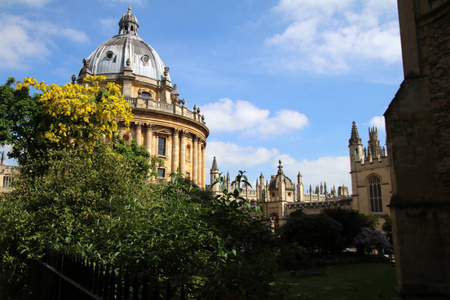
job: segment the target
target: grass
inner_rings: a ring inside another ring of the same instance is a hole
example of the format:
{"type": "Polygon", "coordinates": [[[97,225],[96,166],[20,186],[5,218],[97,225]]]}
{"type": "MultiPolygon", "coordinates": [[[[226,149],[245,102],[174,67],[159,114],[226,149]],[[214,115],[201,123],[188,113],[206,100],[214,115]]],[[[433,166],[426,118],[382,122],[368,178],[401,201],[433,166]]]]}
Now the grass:
{"type": "Polygon", "coordinates": [[[285,271],[278,273],[278,279],[276,284],[280,284],[288,289],[286,299],[312,299],[319,300],[323,299],[330,300],[347,300],[394,299],[394,288],[396,281],[395,269],[393,264],[370,263],[372,264],[358,264],[338,265],[326,267],[319,270],[326,272],[323,276],[298,277],[292,276],[290,271],[285,271]]]}

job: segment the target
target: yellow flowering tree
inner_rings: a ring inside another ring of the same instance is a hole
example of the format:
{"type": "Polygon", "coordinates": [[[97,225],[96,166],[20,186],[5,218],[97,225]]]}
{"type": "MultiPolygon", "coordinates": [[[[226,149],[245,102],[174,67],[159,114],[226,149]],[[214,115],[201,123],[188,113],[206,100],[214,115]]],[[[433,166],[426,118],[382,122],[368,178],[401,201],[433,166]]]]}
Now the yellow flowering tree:
{"type": "Polygon", "coordinates": [[[118,129],[118,118],[120,118],[127,129],[132,119],[132,114],[129,105],[121,94],[120,86],[111,82],[102,85],[101,82],[105,80],[105,76],[90,76],[85,79],[87,86],[69,83],[63,86],[55,85],[57,84],[48,85],[33,78],[25,78],[23,82],[19,82],[15,85],[17,90],[29,90],[30,86],[43,93],[37,98],[41,108],[49,123],[44,134],[45,139],[61,147],[73,146],[76,147],[80,146],[85,148],[86,150],[91,151],[97,139],[101,137],[112,138],[118,129]]]}

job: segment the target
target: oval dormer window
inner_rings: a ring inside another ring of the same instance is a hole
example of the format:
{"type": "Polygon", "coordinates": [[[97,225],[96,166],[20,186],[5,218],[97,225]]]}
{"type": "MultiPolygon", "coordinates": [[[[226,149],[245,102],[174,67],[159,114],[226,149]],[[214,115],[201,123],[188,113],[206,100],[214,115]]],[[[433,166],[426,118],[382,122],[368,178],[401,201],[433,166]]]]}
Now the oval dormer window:
{"type": "Polygon", "coordinates": [[[149,61],[149,56],[148,55],[144,55],[142,58],[142,60],[144,63],[148,63],[149,61]]]}
{"type": "Polygon", "coordinates": [[[111,60],[114,56],[114,53],[112,51],[108,51],[106,54],[106,56],[107,60],[111,60]]]}

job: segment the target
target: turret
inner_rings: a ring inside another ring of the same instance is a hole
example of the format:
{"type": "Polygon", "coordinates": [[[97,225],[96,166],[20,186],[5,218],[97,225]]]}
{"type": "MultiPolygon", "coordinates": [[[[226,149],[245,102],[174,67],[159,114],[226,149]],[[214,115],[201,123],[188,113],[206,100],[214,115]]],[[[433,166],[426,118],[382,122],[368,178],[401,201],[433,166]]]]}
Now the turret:
{"type": "Polygon", "coordinates": [[[353,121],[352,126],[351,136],[349,140],[349,146],[351,163],[353,164],[355,162],[362,161],[363,159],[363,147],[361,139],[359,135],[355,121],[353,121]]]}
{"type": "Polygon", "coordinates": [[[368,142],[369,154],[370,152],[369,156],[371,156],[374,158],[379,158],[382,154],[382,149],[380,146],[380,142],[378,139],[377,128],[375,127],[371,127],[373,128],[369,128],[369,140],[368,142]]]}
{"type": "Polygon", "coordinates": [[[219,170],[217,164],[216,157],[214,156],[211,170],[210,171],[210,178],[211,190],[214,192],[219,192],[220,190],[220,188],[219,183],[214,184],[218,179],[220,175],[219,170]]]}
{"type": "Polygon", "coordinates": [[[302,182],[302,176],[299,170],[297,177],[297,201],[301,201],[300,202],[304,201],[304,186],[302,182]]]}

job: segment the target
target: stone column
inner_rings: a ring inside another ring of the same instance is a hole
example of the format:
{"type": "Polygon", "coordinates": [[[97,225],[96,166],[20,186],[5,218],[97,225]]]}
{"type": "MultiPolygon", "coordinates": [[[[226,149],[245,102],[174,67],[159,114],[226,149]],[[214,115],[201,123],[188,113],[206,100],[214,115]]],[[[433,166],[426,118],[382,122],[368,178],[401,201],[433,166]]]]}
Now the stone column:
{"type": "Polygon", "coordinates": [[[135,127],[135,138],[138,145],[138,146],[142,145],[142,137],[141,124],[138,122],[136,122],[134,123],[135,127]]]}
{"type": "Polygon", "coordinates": [[[205,157],[206,149],[206,141],[203,142],[202,153],[202,160],[203,164],[202,171],[203,171],[202,176],[202,185],[201,187],[205,188],[206,186],[206,161],[205,157]]]}
{"type": "Polygon", "coordinates": [[[203,143],[201,139],[199,139],[198,152],[198,184],[201,188],[202,187],[203,181],[203,157],[202,153],[203,143]]]}
{"type": "Polygon", "coordinates": [[[198,184],[198,137],[194,136],[193,139],[193,157],[192,168],[192,172],[193,174],[192,179],[195,184],[198,184]]]}
{"type": "Polygon", "coordinates": [[[145,144],[146,149],[151,155],[152,153],[152,141],[153,137],[152,130],[153,124],[147,124],[146,127],[145,144]]]}
{"type": "Polygon", "coordinates": [[[172,138],[172,155],[171,159],[172,163],[172,173],[177,173],[179,158],[179,132],[180,130],[176,128],[174,128],[172,138]]]}
{"type": "Polygon", "coordinates": [[[179,164],[180,166],[180,171],[183,175],[183,176],[187,175],[184,173],[186,172],[185,168],[186,152],[185,154],[186,148],[186,138],[187,132],[184,130],[182,130],[181,133],[181,140],[179,164]]]}

